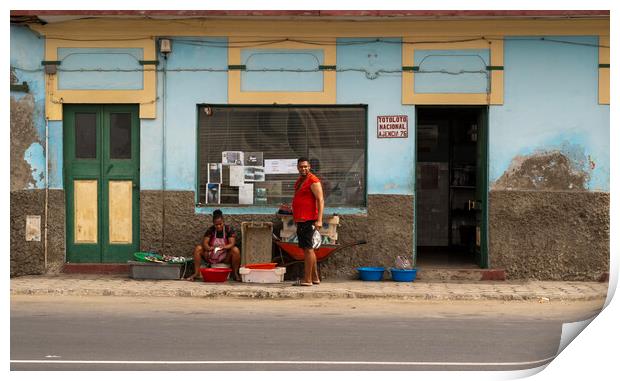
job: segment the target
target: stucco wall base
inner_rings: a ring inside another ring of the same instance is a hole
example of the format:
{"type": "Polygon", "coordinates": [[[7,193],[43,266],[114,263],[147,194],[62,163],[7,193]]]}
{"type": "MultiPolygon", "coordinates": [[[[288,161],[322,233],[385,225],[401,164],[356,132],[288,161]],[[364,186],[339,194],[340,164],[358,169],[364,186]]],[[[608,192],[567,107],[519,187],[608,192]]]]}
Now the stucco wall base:
{"type": "Polygon", "coordinates": [[[505,268],[508,279],[597,281],[604,272],[609,271],[609,193],[597,192],[531,191],[491,191],[489,197],[489,245],[491,268],[505,268]]]}
{"type": "Polygon", "coordinates": [[[49,220],[48,229],[48,264],[46,272],[44,258],[45,190],[22,190],[10,192],[10,213],[11,222],[10,229],[11,233],[10,244],[10,276],[30,275],[48,273],[59,273],[63,267],[65,252],[65,199],[63,190],[49,190],[48,215],[49,220]],[[41,241],[26,241],[26,215],[41,215],[41,241]]]}
{"type": "MultiPolygon", "coordinates": [[[[368,215],[351,215],[341,216],[341,225],[338,230],[340,243],[346,243],[359,240],[366,240],[368,244],[345,249],[321,263],[321,275],[325,278],[341,278],[351,279],[357,276],[355,268],[361,266],[379,266],[392,267],[397,255],[413,255],[413,196],[368,195],[368,215]]],[[[165,191],[165,222],[163,254],[190,256],[195,245],[199,243],[204,232],[211,223],[211,216],[196,214],[194,208],[194,192],[178,191],[165,191]]],[[[153,249],[162,252],[162,201],[163,193],[159,191],[141,191],[141,250],[153,249]]],[[[274,232],[279,231],[281,223],[275,216],[275,208],[274,215],[226,215],[226,222],[239,229],[242,221],[268,221],[274,223],[274,232]]],[[[291,265],[287,270],[287,279],[295,279],[301,276],[302,265],[291,265]]]]}
{"type": "Polygon", "coordinates": [[[399,255],[403,255],[413,258],[413,196],[389,195],[368,195],[368,202],[367,215],[361,216],[342,216],[341,225],[338,229],[340,243],[346,243],[361,240],[366,240],[367,244],[342,250],[329,259],[322,265],[321,272],[324,277],[345,278],[352,279],[358,276],[355,268],[362,266],[382,266],[387,269],[394,266],[395,258],[399,255]]]}

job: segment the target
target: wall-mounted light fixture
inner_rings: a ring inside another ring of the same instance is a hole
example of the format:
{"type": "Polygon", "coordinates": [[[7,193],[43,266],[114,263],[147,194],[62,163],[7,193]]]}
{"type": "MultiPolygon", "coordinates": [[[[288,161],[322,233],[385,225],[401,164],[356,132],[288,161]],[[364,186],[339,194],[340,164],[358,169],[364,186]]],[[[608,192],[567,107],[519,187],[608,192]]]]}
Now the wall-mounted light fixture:
{"type": "Polygon", "coordinates": [[[206,106],[205,105],[204,110],[205,115],[210,116],[214,115],[213,114],[213,111],[211,107],[210,106],[206,106]]]}
{"type": "Polygon", "coordinates": [[[161,53],[166,57],[172,51],[171,42],[169,39],[160,39],[159,42],[159,47],[160,53],[161,53]]]}

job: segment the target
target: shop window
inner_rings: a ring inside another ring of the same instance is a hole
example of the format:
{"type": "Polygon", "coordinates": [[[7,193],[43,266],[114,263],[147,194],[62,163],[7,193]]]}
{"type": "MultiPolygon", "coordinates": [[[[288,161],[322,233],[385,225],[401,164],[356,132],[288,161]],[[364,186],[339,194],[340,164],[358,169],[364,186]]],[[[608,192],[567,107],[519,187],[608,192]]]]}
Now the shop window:
{"type": "Polygon", "coordinates": [[[365,106],[324,107],[320,106],[293,107],[275,106],[200,106],[198,124],[198,204],[213,206],[277,206],[283,202],[290,202],[293,195],[293,185],[298,176],[296,161],[301,155],[309,158],[312,170],[322,180],[326,207],[364,207],[366,203],[366,150],[367,142],[366,127],[367,110],[365,106]]]}

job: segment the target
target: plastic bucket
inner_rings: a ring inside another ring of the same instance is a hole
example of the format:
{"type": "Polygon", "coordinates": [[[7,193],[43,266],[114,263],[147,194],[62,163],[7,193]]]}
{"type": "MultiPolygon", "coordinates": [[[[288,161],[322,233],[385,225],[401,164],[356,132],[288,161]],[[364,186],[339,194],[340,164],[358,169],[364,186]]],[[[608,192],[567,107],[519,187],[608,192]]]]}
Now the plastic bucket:
{"type": "Polygon", "coordinates": [[[356,269],[359,273],[361,281],[382,281],[385,268],[381,267],[360,267],[356,269]]]}
{"type": "Polygon", "coordinates": [[[229,275],[232,271],[231,269],[227,268],[203,268],[200,269],[202,277],[205,282],[224,282],[228,279],[229,275]]]}
{"type": "Polygon", "coordinates": [[[393,281],[400,282],[411,282],[415,280],[417,271],[416,269],[403,269],[391,268],[390,270],[392,278],[393,281]]]}

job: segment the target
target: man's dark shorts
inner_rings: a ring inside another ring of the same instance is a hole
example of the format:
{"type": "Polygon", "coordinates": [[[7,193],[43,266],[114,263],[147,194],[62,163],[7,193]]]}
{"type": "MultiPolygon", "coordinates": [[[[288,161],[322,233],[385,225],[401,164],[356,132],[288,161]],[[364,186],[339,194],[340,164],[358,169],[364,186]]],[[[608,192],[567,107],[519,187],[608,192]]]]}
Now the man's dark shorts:
{"type": "Polygon", "coordinates": [[[316,221],[312,220],[313,221],[296,222],[297,228],[298,246],[301,248],[312,248],[312,239],[314,231],[313,227],[316,221]]]}

